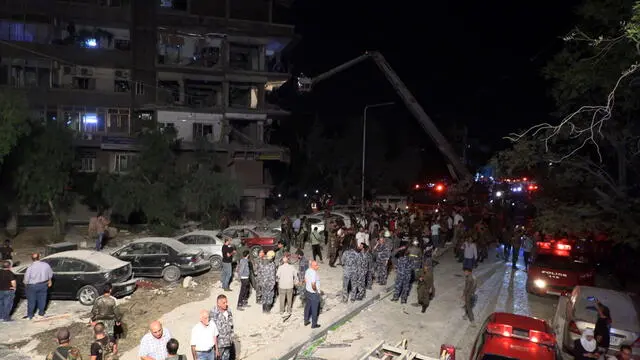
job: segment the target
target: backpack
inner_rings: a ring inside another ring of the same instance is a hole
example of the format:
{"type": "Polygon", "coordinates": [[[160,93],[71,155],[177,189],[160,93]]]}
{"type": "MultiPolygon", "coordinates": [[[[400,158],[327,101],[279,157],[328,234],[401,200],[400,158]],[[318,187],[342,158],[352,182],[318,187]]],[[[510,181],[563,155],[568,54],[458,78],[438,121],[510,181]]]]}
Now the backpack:
{"type": "Polygon", "coordinates": [[[118,356],[113,353],[114,343],[109,338],[109,343],[108,341],[107,345],[103,345],[100,341],[95,341],[100,347],[102,351],[102,360],[117,360],[118,356]]]}

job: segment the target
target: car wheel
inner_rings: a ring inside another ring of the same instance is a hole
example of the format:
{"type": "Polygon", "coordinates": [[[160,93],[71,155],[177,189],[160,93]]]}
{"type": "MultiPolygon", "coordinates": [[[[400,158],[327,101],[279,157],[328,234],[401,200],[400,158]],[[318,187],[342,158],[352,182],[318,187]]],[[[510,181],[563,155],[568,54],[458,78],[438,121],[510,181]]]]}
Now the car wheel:
{"type": "Polygon", "coordinates": [[[77,296],[78,299],[81,304],[87,306],[93,305],[95,301],[99,296],[98,290],[93,286],[89,285],[83,287],[78,291],[77,296]]]}
{"type": "Polygon", "coordinates": [[[162,277],[165,281],[170,282],[174,282],[179,280],[181,276],[181,272],[179,268],[175,266],[171,265],[164,269],[162,273],[162,277]]]}
{"type": "Polygon", "coordinates": [[[262,249],[262,247],[260,246],[255,246],[251,248],[251,256],[254,258],[258,258],[259,254],[262,249]]]}
{"type": "Polygon", "coordinates": [[[209,258],[209,259],[211,266],[213,270],[220,270],[222,267],[222,257],[218,255],[214,255],[209,258]]]}

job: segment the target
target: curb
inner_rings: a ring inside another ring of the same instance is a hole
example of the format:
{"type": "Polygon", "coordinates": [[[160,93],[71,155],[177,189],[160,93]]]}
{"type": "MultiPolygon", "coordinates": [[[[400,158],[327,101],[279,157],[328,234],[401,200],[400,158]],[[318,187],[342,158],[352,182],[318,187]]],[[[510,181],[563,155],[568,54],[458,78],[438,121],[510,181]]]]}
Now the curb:
{"type": "Polygon", "coordinates": [[[392,293],[394,285],[390,285],[373,297],[365,301],[353,310],[342,316],[320,331],[304,342],[296,345],[283,355],[277,358],[280,360],[290,360],[295,358],[304,347],[326,336],[331,329],[337,325],[347,321],[354,317],[360,313],[375,302],[389,296],[392,293]]]}
{"type": "MultiPolygon", "coordinates": [[[[339,324],[346,322],[360,313],[375,302],[383,299],[391,295],[394,287],[393,283],[392,285],[388,286],[372,298],[368,299],[353,310],[342,316],[320,331],[304,342],[296,345],[283,355],[277,358],[280,360],[295,360],[295,358],[304,347],[309,345],[326,336],[329,331],[334,327],[339,324]]],[[[436,258],[440,257],[454,246],[445,246],[442,251],[436,258]]]]}

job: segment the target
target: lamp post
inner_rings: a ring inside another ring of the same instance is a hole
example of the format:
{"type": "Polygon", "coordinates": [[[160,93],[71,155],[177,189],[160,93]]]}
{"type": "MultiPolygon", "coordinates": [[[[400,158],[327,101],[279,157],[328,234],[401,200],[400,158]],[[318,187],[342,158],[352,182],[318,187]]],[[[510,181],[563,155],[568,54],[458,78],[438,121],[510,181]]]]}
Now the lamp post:
{"type": "Polygon", "coordinates": [[[379,107],[390,106],[396,104],[393,102],[385,102],[381,103],[366,105],[364,109],[363,120],[363,130],[362,153],[361,190],[361,208],[364,212],[365,196],[365,179],[366,157],[366,138],[367,112],[369,108],[374,108],[379,107]]]}

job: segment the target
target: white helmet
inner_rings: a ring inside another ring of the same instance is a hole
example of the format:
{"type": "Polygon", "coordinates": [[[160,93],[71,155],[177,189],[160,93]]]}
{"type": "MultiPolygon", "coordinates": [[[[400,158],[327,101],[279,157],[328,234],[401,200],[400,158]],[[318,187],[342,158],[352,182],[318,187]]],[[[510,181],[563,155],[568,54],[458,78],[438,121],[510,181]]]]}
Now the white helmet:
{"type": "Polygon", "coordinates": [[[384,233],[384,237],[387,238],[391,237],[391,232],[388,230],[387,229],[384,233]]]}

